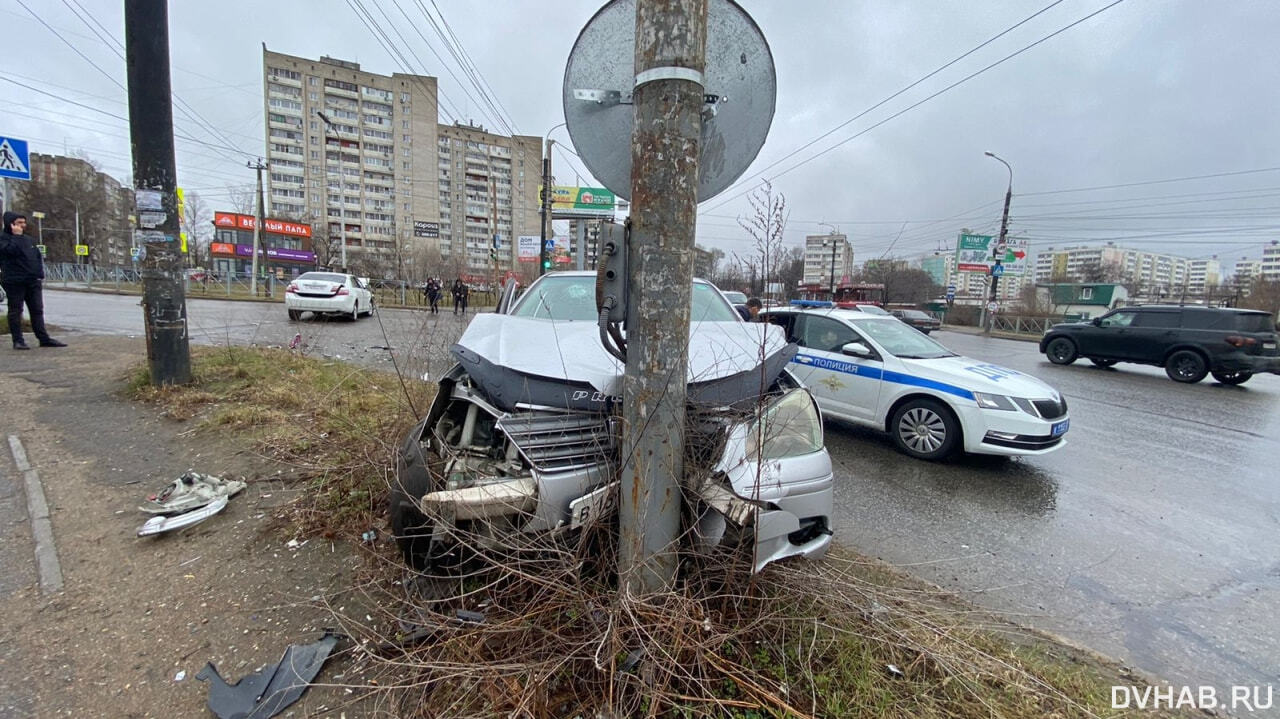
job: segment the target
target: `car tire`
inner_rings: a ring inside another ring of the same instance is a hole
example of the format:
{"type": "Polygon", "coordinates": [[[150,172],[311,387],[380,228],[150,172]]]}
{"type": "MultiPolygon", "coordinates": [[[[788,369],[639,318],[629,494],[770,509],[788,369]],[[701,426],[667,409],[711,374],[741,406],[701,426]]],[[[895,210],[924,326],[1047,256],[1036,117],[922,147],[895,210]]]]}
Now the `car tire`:
{"type": "Polygon", "coordinates": [[[1192,384],[1200,382],[1208,373],[1207,363],[1203,357],[1195,351],[1187,350],[1181,350],[1174,353],[1166,360],[1165,367],[1167,376],[1171,379],[1178,382],[1192,384]]]}
{"type": "Polygon", "coordinates": [[[1234,386],[1242,384],[1246,382],[1253,376],[1253,372],[1243,371],[1213,371],[1212,375],[1216,381],[1222,384],[1234,386]]]}
{"type": "Polygon", "coordinates": [[[947,458],[955,451],[960,440],[961,430],[955,415],[942,403],[933,399],[917,398],[903,403],[894,413],[890,422],[890,429],[896,446],[907,455],[927,461],[935,461],[947,458]]]}
{"type": "Polygon", "coordinates": [[[1093,358],[1092,357],[1088,359],[1096,366],[1102,368],[1108,368],[1114,366],[1118,361],[1113,359],[1093,358]]]}
{"type": "Polygon", "coordinates": [[[358,321],[360,317],[359,304],[357,300],[353,304],[353,309],[350,315],[350,319],[354,322],[358,321]]]}
{"type": "Polygon", "coordinates": [[[1065,337],[1056,337],[1046,345],[1045,354],[1052,363],[1060,365],[1071,365],[1078,357],[1078,350],[1074,341],[1065,337]]]}
{"type": "Polygon", "coordinates": [[[290,321],[299,321],[302,315],[302,311],[300,310],[288,309],[288,316],[290,321]]]}
{"type": "Polygon", "coordinates": [[[398,479],[393,481],[388,500],[389,515],[393,536],[407,565],[418,571],[427,569],[430,564],[430,546],[433,532],[430,520],[418,510],[416,502],[430,490],[429,480],[412,472],[403,472],[398,479]]]}

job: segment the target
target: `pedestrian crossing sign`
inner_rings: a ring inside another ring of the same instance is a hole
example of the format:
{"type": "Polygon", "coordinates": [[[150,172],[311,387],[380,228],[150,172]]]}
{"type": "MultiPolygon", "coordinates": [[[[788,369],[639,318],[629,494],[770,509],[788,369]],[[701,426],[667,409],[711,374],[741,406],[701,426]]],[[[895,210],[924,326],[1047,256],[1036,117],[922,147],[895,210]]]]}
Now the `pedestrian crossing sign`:
{"type": "Polygon", "coordinates": [[[30,180],[31,176],[27,141],[0,136],[0,177],[24,180],[30,180]]]}

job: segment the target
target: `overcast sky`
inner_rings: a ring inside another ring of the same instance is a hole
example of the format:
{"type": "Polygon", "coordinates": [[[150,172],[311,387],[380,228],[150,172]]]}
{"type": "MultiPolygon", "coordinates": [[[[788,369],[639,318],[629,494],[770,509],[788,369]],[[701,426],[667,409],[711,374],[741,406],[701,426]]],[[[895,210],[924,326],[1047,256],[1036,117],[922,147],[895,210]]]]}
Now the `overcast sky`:
{"type": "MultiPolygon", "coordinates": [[[[1280,231],[1280,6],[1272,0],[1126,0],[980,74],[963,79],[1111,4],[1112,0],[871,0],[863,2],[743,1],[771,47],[778,80],[777,107],[769,135],[755,162],[734,186],[699,206],[698,244],[745,254],[753,247],[735,219],[750,212],[744,195],[769,178],[788,204],[787,244],[836,227],[851,237],[858,260],[885,255],[914,257],[938,247],[952,247],[961,227],[996,234],[1008,172],[983,151],[999,154],[1014,170],[1010,235],[1027,239],[1034,250],[1111,239],[1120,245],[1200,257],[1216,254],[1228,265],[1243,256],[1255,257],[1280,231]],[[853,118],[1024,20],[1023,24],[850,123],[853,118]]],[[[178,180],[217,208],[225,207],[229,186],[248,186],[254,178],[244,162],[264,153],[261,47],[310,58],[326,55],[352,60],[374,73],[413,72],[440,77],[443,122],[471,119],[491,130],[503,127],[470,86],[426,17],[446,21],[519,134],[542,135],[562,121],[561,90],[566,59],[581,28],[602,4],[594,1],[332,0],[171,2],[171,55],[175,95],[240,151],[236,152],[177,111],[178,132],[216,146],[178,140],[178,180]],[[412,67],[386,51],[357,14],[356,6],[371,12],[412,67]]],[[[102,0],[0,0],[8,47],[0,59],[4,104],[0,134],[30,140],[33,153],[82,152],[124,182],[130,175],[128,132],[126,113],[122,2],[102,0]],[[103,40],[84,21],[100,23],[103,40]]],[[[567,152],[553,157],[557,184],[590,183],[582,162],[567,152]]],[[[559,144],[570,142],[563,127],[552,134],[559,144]]]]}

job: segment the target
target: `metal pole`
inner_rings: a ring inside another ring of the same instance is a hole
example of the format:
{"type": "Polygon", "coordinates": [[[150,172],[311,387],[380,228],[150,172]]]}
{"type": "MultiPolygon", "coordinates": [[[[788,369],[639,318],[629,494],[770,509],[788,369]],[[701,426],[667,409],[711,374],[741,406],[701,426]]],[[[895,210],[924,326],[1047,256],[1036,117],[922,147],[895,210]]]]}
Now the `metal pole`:
{"type": "Polygon", "coordinates": [[[125,19],[127,78],[134,181],[139,207],[153,211],[158,205],[163,219],[143,239],[147,252],[143,267],[143,302],[149,365],[152,383],[156,385],[183,384],[191,380],[185,297],[182,282],[181,257],[176,250],[179,233],[179,219],[177,215],[176,178],[170,73],[167,0],[125,0],[125,19]]]}
{"type": "Polygon", "coordinates": [[[257,183],[256,188],[256,206],[251,265],[250,295],[257,297],[257,280],[259,272],[259,256],[261,244],[261,235],[263,224],[263,197],[262,174],[263,166],[260,157],[256,163],[246,163],[246,166],[256,170],[257,183]]]}
{"type": "Polygon", "coordinates": [[[620,472],[620,504],[619,570],[621,590],[631,595],[667,590],[675,578],[682,506],[683,457],[692,271],[704,88],[701,78],[705,68],[707,0],[636,0],[635,69],[639,81],[634,90],[631,191],[632,211],[630,298],[626,376],[624,381],[622,455],[627,459],[620,472]]]}
{"type": "Polygon", "coordinates": [[[836,301],[836,283],[834,271],[837,249],[836,239],[833,235],[831,239],[832,245],[832,255],[830,273],[830,290],[832,303],[836,301]]]}
{"type": "MultiPolygon", "coordinates": [[[[1012,176],[1012,168],[1007,162],[990,152],[983,153],[1004,164],[1008,170],[1009,176],[1008,186],[1004,202],[1000,233],[996,246],[993,251],[994,264],[991,279],[991,290],[989,300],[989,304],[997,302],[997,291],[1002,271],[994,268],[1002,267],[1002,261],[1005,253],[1009,211],[1011,200],[1012,176]]],[[[990,336],[996,312],[988,310],[984,331],[984,336],[990,336]]]]}
{"type": "Polygon", "coordinates": [[[542,165],[542,200],[540,230],[539,276],[545,274],[550,256],[546,246],[547,242],[548,226],[550,222],[552,191],[551,184],[551,151],[554,141],[547,137],[545,153],[542,165]]]}
{"type": "Polygon", "coordinates": [[[79,246],[81,245],[81,233],[80,212],[78,202],[72,200],[75,207],[75,233],[77,249],[77,253],[78,261],[80,256],[78,253],[79,246]]]}

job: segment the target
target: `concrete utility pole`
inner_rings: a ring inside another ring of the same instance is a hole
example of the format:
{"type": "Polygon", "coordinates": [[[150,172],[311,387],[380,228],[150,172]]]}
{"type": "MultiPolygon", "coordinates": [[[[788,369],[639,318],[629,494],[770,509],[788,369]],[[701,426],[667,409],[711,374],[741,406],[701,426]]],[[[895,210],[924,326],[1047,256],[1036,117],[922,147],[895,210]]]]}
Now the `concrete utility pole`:
{"type": "Polygon", "coordinates": [[[172,117],[167,0],[125,0],[127,79],[134,180],[140,223],[145,229],[142,239],[147,254],[142,266],[144,318],[151,380],[154,385],[186,384],[191,378],[186,309],[182,275],[182,259],[177,249],[180,229],[177,210],[175,158],[172,117]]]}
{"type": "Polygon", "coordinates": [[[675,577],[681,513],[692,267],[700,157],[707,25],[707,0],[636,0],[634,118],[631,185],[632,219],[627,361],[623,403],[624,417],[622,457],[628,458],[620,473],[620,579],[625,592],[635,595],[668,589],[675,577]]]}
{"type": "Polygon", "coordinates": [[[256,170],[257,183],[256,188],[256,206],[251,265],[251,296],[257,297],[257,282],[259,271],[259,255],[262,244],[261,235],[264,220],[263,216],[264,210],[263,206],[264,202],[262,178],[262,172],[265,168],[260,159],[255,163],[246,163],[247,167],[256,170]]]}
{"type": "MultiPolygon", "coordinates": [[[[1007,249],[1006,239],[1010,204],[1011,203],[1012,171],[1011,167],[1007,162],[988,151],[983,154],[1004,164],[1008,170],[1009,175],[1008,186],[1005,198],[1000,232],[996,246],[993,251],[994,266],[991,275],[991,288],[989,304],[997,302],[997,291],[1002,271],[994,268],[1000,268],[1007,249]]],[[[988,308],[987,315],[984,325],[984,336],[990,336],[996,312],[988,308]]]]}

